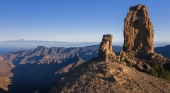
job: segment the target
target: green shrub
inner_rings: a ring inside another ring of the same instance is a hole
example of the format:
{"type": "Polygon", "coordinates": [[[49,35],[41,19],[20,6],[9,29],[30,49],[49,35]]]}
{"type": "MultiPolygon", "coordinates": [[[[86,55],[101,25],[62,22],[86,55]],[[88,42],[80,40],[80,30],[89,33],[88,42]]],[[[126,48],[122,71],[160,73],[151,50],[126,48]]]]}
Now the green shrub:
{"type": "Polygon", "coordinates": [[[169,70],[165,70],[163,67],[158,65],[158,63],[155,63],[152,67],[152,68],[150,72],[150,74],[156,77],[161,78],[168,80],[170,80],[170,71],[169,70]]]}
{"type": "Polygon", "coordinates": [[[110,54],[108,57],[109,60],[113,59],[113,58],[110,54]]]}

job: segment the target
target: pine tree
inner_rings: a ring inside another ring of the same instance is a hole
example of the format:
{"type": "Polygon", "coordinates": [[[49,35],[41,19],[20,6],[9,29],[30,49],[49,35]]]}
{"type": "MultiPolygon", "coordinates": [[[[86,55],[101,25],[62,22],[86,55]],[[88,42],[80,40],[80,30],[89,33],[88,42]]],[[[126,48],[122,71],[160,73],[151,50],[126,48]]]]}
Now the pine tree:
{"type": "Polygon", "coordinates": [[[161,67],[158,68],[160,68],[159,71],[159,78],[165,78],[166,76],[166,74],[164,69],[161,65],[161,67]]]}
{"type": "Polygon", "coordinates": [[[165,78],[166,80],[170,80],[170,71],[167,70],[165,73],[165,78]]]}
{"type": "Polygon", "coordinates": [[[151,75],[156,76],[154,77],[159,77],[158,70],[159,72],[159,67],[157,63],[155,63],[152,67],[151,71],[151,75]]]}
{"type": "Polygon", "coordinates": [[[161,78],[168,80],[170,80],[170,71],[168,70],[166,70],[162,67],[164,66],[159,66],[158,63],[155,63],[152,67],[150,74],[156,77],[161,78]]]}

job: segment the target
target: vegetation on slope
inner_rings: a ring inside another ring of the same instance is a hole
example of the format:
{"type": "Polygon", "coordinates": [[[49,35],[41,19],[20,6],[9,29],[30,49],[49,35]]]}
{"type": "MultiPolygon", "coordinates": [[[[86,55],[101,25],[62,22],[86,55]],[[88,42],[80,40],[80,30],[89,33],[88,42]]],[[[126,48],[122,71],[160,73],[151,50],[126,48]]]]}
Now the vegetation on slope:
{"type": "Polygon", "coordinates": [[[165,70],[161,65],[160,67],[158,63],[155,63],[152,67],[151,72],[150,70],[150,74],[156,77],[165,79],[170,81],[170,70],[165,70]]]}

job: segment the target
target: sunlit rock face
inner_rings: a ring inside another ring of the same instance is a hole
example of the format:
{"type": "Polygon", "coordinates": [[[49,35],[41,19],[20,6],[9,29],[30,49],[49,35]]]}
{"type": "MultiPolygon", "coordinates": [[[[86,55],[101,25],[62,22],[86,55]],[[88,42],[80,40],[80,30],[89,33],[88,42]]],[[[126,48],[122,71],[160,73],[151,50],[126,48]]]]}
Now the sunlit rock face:
{"type": "Polygon", "coordinates": [[[112,49],[112,39],[114,37],[110,34],[105,34],[107,35],[103,35],[102,41],[99,48],[99,53],[98,54],[99,58],[101,58],[103,60],[108,61],[106,60],[111,59],[115,57],[115,54],[112,49]]]}
{"type": "Polygon", "coordinates": [[[136,52],[140,51],[141,53],[141,51],[148,52],[153,52],[154,50],[154,40],[153,42],[154,37],[154,33],[153,26],[150,20],[149,16],[148,9],[145,5],[140,4],[136,6],[131,6],[128,13],[127,14],[126,18],[124,20],[124,42],[123,49],[125,52],[129,52],[133,51],[136,52]]]}

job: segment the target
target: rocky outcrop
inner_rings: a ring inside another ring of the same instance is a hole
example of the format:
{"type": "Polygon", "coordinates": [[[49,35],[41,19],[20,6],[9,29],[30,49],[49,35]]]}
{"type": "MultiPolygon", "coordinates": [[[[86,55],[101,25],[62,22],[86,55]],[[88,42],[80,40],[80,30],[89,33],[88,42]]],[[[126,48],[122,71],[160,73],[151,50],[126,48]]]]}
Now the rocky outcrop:
{"type": "Polygon", "coordinates": [[[129,66],[135,68],[140,71],[144,72],[149,73],[150,69],[151,71],[151,66],[149,64],[146,60],[142,60],[144,61],[134,58],[136,59],[127,59],[125,60],[126,66],[129,66]]]}
{"type": "Polygon", "coordinates": [[[159,93],[163,92],[164,93],[168,93],[170,88],[170,84],[168,81],[154,77],[147,74],[151,73],[152,67],[155,63],[159,63],[159,67],[164,67],[168,71],[170,67],[170,60],[165,58],[161,55],[154,52],[154,48],[153,39],[154,32],[152,24],[149,19],[148,14],[147,7],[141,4],[136,6],[131,7],[125,19],[124,32],[124,42],[123,51],[121,51],[117,57],[113,52],[111,47],[112,43],[112,35],[103,35],[103,38],[99,48],[98,58],[94,58],[91,60],[79,66],[71,71],[68,75],[61,79],[60,83],[52,90],[51,89],[50,93],[82,93],[80,92],[87,93],[116,93],[114,92],[121,93],[153,93],[157,92],[159,93]],[[108,60],[112,58],[114,60],[108,60]],[[100,58],[103,59],[101,62],[100,58]]]}
{"type": "MultiPolygon", "coordinates": [[[[138,71],[127,66],[121,63],[109,61],[96,61],[91,62],[87,62],[82,65],[79,66],[71,72],[65,77],[62,78],[60,82],[55,88],[49,92],[51,93],[169,93],[170,88],[170,84],[169,82],[146,74],[138,71]]],[[[145,63],[143,66],[142,62],[140,66],[139,64],[139,69],[144,68],[145,70],[145,63]]]]}
{"type": "Polygon", "coordinates": [[[117,60],[115,61],[120,62],[125,62],[127,66],[130,66],[136,68],[137,70],[149,73],[150,70],[152,65],[157,62],[163,67],[167,70],[169,70],[168,68],[169,66],[166,67],[165,64],[170,64],[169,60],[165,58],[161,55],[154,52],[154,45],[153,41],[154,37],[154,32],[152,22],[151,24],[150,20],[147,7],[144,5],[140,4],[136,6],[131,6],[124,21],[124,42],[123,49],[116,58],[117,60]]]}
{"type": "Polygon", "coordinates": [[[111,59],[115,57],[115,54],[112,49],[112,39],[114,37],[110,34],[105,34],[107,35],[103,35],[102,41],[99,48],[99,53],[98,54],[99,58],[101,58],[103,60],[108,61],[106,60],[111,59]]]}
{"type": "Polygon", "coordinates": [[[136,6],[131,6],[128,13],[127,14],[126,18],[124,20],[124,42],[123,49],[125,52],[129,52],[133,51],[138,52],[138,51],[142,52],[140,51],[149,52],[153,52],[154,50],[154,41],[153,43],[154,33],[153,26],[150,20],[149,16],[148,9],[145,5],[140,4],[136,6]]]}

